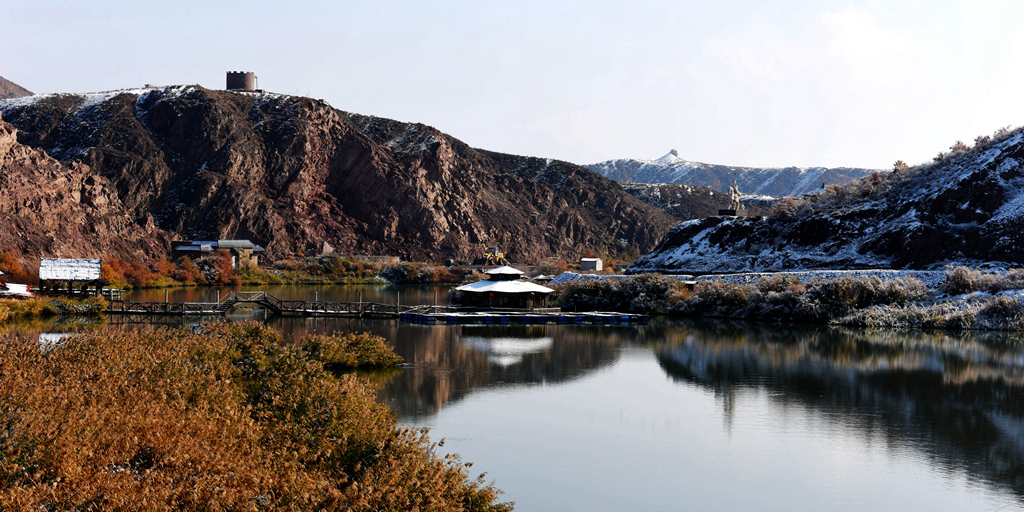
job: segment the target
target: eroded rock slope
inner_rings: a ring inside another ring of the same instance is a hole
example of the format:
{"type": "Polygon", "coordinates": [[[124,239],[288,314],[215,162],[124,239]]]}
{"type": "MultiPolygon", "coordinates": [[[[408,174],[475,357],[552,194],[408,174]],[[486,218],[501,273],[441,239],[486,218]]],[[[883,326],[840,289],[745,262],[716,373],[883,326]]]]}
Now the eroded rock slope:
{"type": "Polygon", "coordinates": [[[652,249],[674,223],[672,217],[626,194],[619,185],[574,164],[477,150],[428,126],[346,113],[311,98],[205,90],[197,86],[177,86],[79,95],[46,95],[0,101],[3,119],[20,129],[19,142],[44,150],[62,162],[83,164],[111,187],[125,218],[147,222],[175,237],[216,238],[248,238],[266,247],[273,258],[298,252],[316,253],[327,245],[344,254],[393,254],[412,259],[471,258],[490,245],[500,245],[515,261],[528,261],[547,256],[576,257],[582,249],[599,247],[652,249]]]}

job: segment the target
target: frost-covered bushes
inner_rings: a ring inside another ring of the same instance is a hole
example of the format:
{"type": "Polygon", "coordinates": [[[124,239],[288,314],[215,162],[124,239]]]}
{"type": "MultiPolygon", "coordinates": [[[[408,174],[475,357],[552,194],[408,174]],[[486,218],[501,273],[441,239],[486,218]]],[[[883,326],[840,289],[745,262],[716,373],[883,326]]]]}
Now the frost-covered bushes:
{"type": "Polygon", "coordinates": [[[1024,289],[1024,269],[1011,269],[1002,274],[993,273],[961,266],[957,267],[946,267],[946,280],[941,289],[948,294],[957,295],[981,291],[995,293],[1005,290],[1011,290],[1024,289]]]}
{"type": "MultiPolygon", "coordinates": [[[[937,296],[916,277],[885,279],[874,276],[846,276],[804,283],[792,276],[777,275],[748,284],[741,284],[715,279],[698,282],[691,290],[675,279],[649,274],[614,280],[573,281],[562,286],[557,300],[564,309],[580,311],[596,310],[653,313],[695,317],[713,317],[775,322],[828,323],[855,326],[960,329],[1024,330],[1024,302],[1016,295],[975,294],[950,297],[937,296]]],[[[1012,289],[1024,289],[1024,269],[1010,270],[1002,276],[964,268],[949,270],[947,282],[941,288],[993,292],[1012,289]]]]}
{"type": "Polygon", "coordinates": [[[957,295],[967,293],[984,290],[995,284],[999,277],[998,275],[961,266],[953,268],[947,267],[946,276],[946,280],[942,287],[942,291],[953,295],[957,295]]]}
{"type": "Polygon", "coordinates": [[[693,293],[685,300],[673,302],[669,311],[686,316],[712,316],[766,321],[825,322],[847,314],[853,310],[874,305],[899,305],[928,296],[927,287],[916,278],[903,278],[884,280],[872,276],[859,278],[845,276],[832,280],[815,281],[806,285],[793,277],[774,276],[750,285],[738,285],[715,280],[699,283],[693,293]]]}
{"type": "Polygon", "coordinates": [[[575,280],[556,287],[556,298],[561,308],[568,311],[604,311],[658,313],[666,312],[669,300],[684,300],[689,295],[682,282],[676,279],[654,274],[639,274],[616,280],[609,279],[597,280],[575,280]]]}
{"type": "Polygon", "coordinates": [[[831,319],[847,314],[853,310],[879,305],[902,305],[912,301],[923,299],[928,295],[928,289],[921,281],[913,277],[908,277],[883,280],[874,276],[857,278],[850,276],[843,276],[836,279],[814,283],[808,290],[808,302],[816,303],[831,319]]]}
{"type": "Polygon", "coordinates": [[[914,303],[899,307],[874,307],[857,311],[837,320],[838,324],[861,327],[893,327],[927,329],[950,329],[955,330],[974,329],[997,330],[1024,330],[1024,304],[1018,298],[1006,296],[990,297],[967,300],[947,300],[936,303],[914,303]]]}

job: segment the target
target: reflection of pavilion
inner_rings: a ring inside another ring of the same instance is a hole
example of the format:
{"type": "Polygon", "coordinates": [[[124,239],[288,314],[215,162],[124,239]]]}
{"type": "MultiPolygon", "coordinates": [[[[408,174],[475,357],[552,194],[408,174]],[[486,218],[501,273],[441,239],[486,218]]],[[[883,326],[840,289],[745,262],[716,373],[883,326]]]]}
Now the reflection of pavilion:
{"type": "Polygon", "coordinates": [[[546,307],[548,296],[555,290],[522,280],[523,272],[508,266],[503,266],[485,272],[490,278],[455,288],[461,295],[461,305],[469,307],[496,308],[531,309],[535,307],[546,307]]]}
{"type": "Polygon", "coordinates": [[[553,346],[553,338],[549,337],[533,338],[495,337],[465,336],[460,340],[474,350],[488,353],[488,360],[497,365],[505,367],[521,362],[526,354],[543,352],[553,346]]]}

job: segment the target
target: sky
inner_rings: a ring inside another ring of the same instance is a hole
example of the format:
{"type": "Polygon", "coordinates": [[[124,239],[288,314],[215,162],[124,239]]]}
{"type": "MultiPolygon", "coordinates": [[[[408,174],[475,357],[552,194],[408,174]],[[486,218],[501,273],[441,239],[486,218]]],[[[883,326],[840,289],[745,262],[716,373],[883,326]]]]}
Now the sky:
{"type": "Polygon", "coordinates": [[[655,159],[674,149],[686,160],[738,166],[809,166],[890,168],[897,159],[913,164],[927,161],[959,140],[968,143],[999,128],[1024,124],[1024,29],[1024,1],[959,0],[607,1],[300,1],[52,1],[9,2],[0,21],[5,49],[0,52],[0,75],[36,93],[105,91],[154,84],[198,84],[215,90],[225,87],[225,71],[254,71],[265,91],[321,98],[340,110],[431,125],[477,148],[589,164],[616,158],[655,159]]]}

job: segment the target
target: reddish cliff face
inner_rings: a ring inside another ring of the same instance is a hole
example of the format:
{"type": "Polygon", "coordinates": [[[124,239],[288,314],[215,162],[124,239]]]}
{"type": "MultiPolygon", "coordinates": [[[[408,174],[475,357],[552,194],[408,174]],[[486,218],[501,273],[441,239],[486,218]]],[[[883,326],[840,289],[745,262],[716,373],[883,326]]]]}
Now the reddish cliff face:
{"type": "Polygon", "coordinates": [[[2,118],[22,130],[20,142],[46,151],[63,162],[85,164],[81,169],[111,189],[110,208],[118,208],[128,230],[152,221],[159,232],[183,237],[248,238],[266,247],[272,258],[297,252],[316,253],[328,244],[341,253],[396,255],[411,259],[471,258],[490,245],[499,245],[515,261],[528,261],[547,256],[573,258],[586,248],[650,250],[675,222],[669,215],[628,195],[615,183],[573,164],[479,151],[430,127],[344,113],[310,98],[211,91],[196,87],[169,87],[87,95],[52,95],[2,101],[2,118]]]}
{"type": "Polygon", "coordinates": [[[28,96],[30,96],[34,93],[0,76],[0,98],[14,98],[28,96]]]}
{"type": "Polygon", "coordinates": [[[44,256],[70,257],[94,254],[118,255],[125,258],[142,259],[163,253],[168,242],[166,235],[155,228],[150,217],[134,219],[126,214],[116,192],[106,179],[93,173],[89,167],[80,163],[65,165],[39,150],[17,143],[17,130],[0,120],[0,230],[0,249],[12,251],[18,255],[33,258],[44,256]]]}

